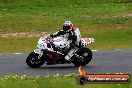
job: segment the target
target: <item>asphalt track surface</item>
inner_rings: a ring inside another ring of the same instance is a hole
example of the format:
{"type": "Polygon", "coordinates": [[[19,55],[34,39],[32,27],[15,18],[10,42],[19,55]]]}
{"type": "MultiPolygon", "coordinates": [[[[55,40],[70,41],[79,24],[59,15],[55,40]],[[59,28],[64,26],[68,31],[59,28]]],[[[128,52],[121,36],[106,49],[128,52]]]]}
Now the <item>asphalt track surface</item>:
{"type": "MultiPolygon", "coordinates": [[[[0,77],[4,77],[6,75],[22,75],[35,76],[39,75],[41,76],[59,74],[65,74],[74,73],[78,73],[78,69],[76,66],[75,68],[73,64],[67,64],[49,65],[43,65],[42,67],[38,68],[30,68],[27,66],[25,61],[28,54],[2,54],[4,55],[0,55],[0,77]]],[[[93,58],[91,62],[87,65],[84,67],[83,68],[87,71],[85,72],[90,74],[92,73],[96,74],[111,73],[132,73],[132,49],[128,49],[126,50],[109,50],[99,51],[93,52],[93,58]]]]}

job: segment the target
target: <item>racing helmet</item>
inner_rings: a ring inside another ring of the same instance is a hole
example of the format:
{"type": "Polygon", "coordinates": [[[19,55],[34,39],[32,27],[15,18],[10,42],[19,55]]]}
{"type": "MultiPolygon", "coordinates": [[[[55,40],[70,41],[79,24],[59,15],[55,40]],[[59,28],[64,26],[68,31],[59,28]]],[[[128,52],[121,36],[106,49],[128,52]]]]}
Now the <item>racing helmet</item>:
{"type": "Polygon", "coordinates": [[[65,21],[63,25],[63,29],[65,32],[69,32],[71,29],[72,31],[73,25],[71,21],[65,21]]]}

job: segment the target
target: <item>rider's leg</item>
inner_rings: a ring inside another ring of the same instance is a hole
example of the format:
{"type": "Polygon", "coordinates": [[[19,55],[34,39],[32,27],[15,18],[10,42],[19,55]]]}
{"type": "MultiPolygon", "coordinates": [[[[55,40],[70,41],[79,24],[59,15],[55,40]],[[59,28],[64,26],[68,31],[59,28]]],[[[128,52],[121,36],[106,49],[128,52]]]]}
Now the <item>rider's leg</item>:
{"type": "Polygon", "coordinates": [[[68,61],[72,60],[71,59],[71,58],[78,49],[77,47],[73,47],[75,48],[71,48],[71,49],[65,57],[64,59],[68,61]]]}

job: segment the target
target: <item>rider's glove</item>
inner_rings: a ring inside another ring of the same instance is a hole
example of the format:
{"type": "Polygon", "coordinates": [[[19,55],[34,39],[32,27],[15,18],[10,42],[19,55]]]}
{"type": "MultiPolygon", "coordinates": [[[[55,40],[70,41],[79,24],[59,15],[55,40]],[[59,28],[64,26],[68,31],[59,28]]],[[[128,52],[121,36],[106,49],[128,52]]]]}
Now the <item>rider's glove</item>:
{"type": "Polygon", "coordinates": [[[53,38],[54,37],[53,34],[51,34],[49,35],[53,38]]]}

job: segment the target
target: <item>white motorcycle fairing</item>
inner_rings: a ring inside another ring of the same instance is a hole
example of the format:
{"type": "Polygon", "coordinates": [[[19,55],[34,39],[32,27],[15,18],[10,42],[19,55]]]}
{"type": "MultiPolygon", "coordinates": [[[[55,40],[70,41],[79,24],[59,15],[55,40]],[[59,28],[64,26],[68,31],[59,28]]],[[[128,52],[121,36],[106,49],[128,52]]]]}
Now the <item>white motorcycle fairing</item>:
{"type": "MultiPolygon", "coordinates": [[[[47,44],[51,42],[54,42],[52,43],[56,46],[55,47],[62,49],[66,49],[70,48],[70,41],[69,41],[65,38],[61,36],[59,36],[55,38],[52,40],[46,40],[46,35],[45,37],[41,37],[39,40],[37,45],[38,49],[35,49],[34,52],[41,55],[43,54],[43,51],[41,51],[47,49],[47,50],[55,52],[53,48],[52,47],[50,48],[47,47],[47,44]]],[[[94,42],[94,39],[92,38],[81,38],[81,45],[85,46],[84,47],[93,42],[94,42]]]]}
{"type": "Polygon", "coordinates": [[[82,38],[81,40],[81,44],[84,46],[86,46],[91,43],[95,41],[94,40],[93,38],[82,38]]]}
{"type": "Polygon", "coordinates": [[[54,44],[56,48],[65,49],[70,48],[70,41],[66,41],[68,40],[66,39],[65,38],[60,36],[55,38],[52,40],[46,40],[46,35],[45,37],[41,37],[39,40],[37,45],[38,49],[35,49],[34,52],[42,55],[43,53],[42,49],[43,50],[48,49],[46,50],[53,51],[54,53],[54,49],[52,47],[50,48],[47,47],[47,44],[51,42],[53,42],[53,44],[54,44]]]}

